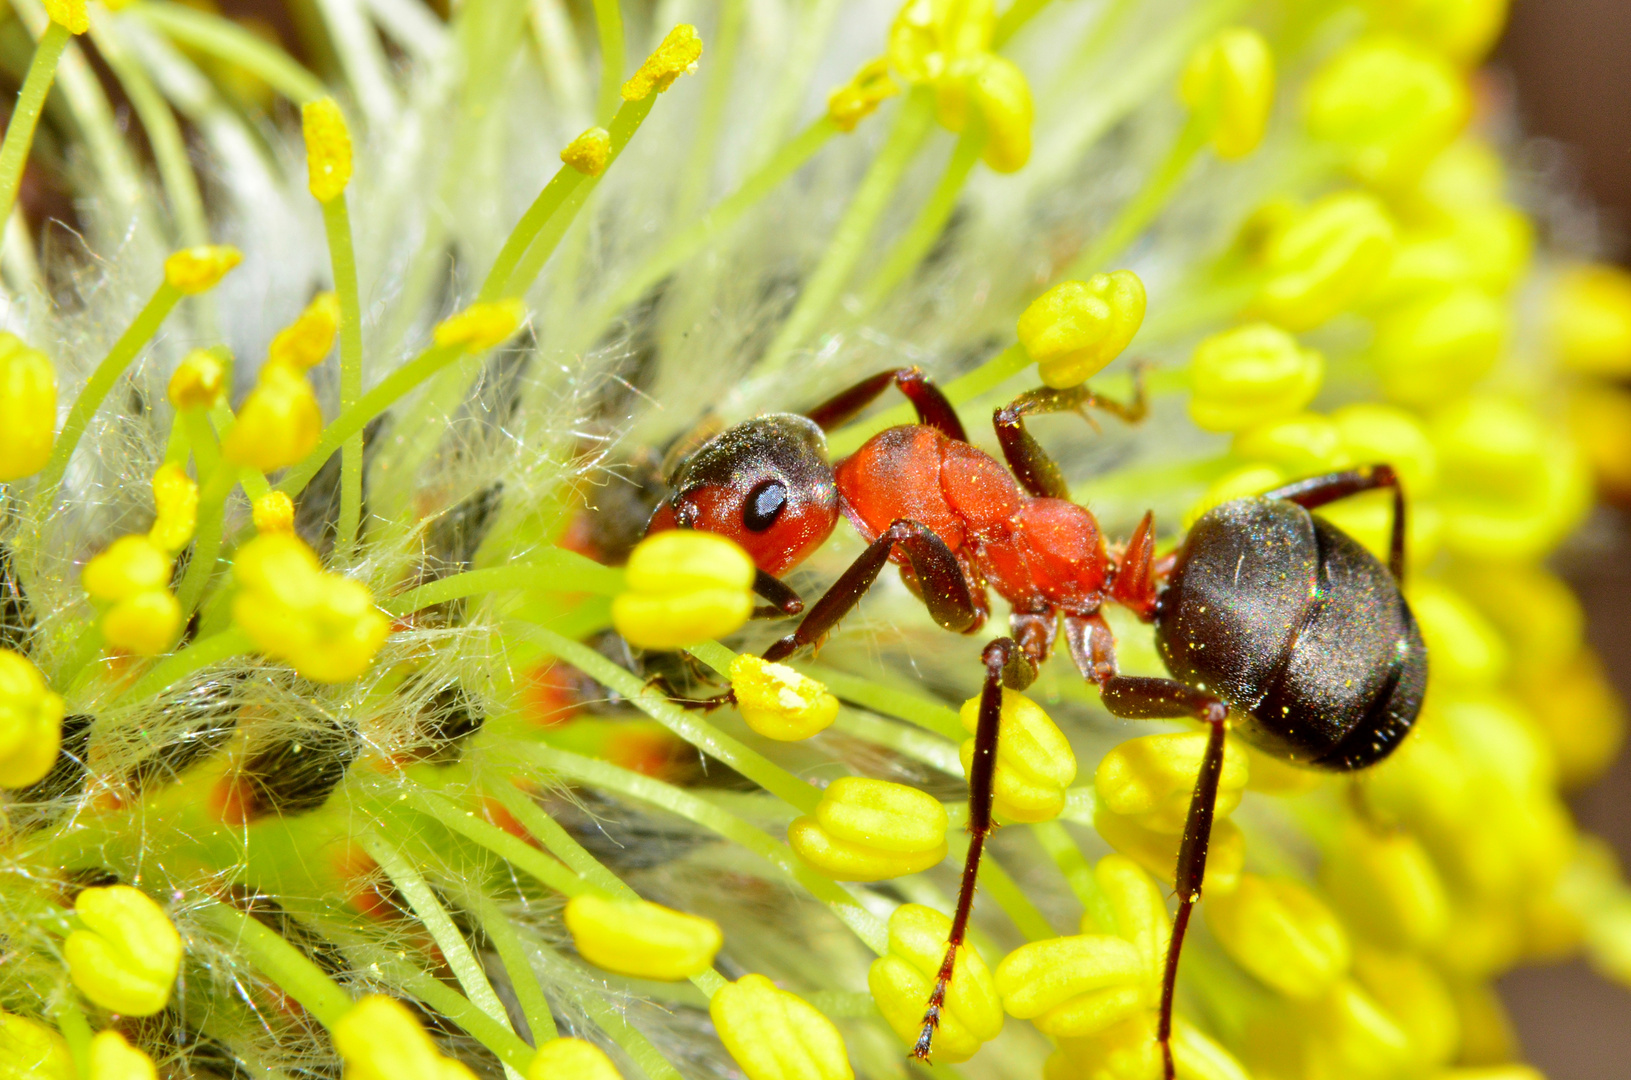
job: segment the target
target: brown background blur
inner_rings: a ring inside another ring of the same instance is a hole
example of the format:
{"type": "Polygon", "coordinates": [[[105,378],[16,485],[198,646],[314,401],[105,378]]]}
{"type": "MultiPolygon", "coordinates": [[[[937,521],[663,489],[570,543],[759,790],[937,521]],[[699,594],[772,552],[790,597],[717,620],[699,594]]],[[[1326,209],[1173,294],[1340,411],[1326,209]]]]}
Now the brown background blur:
{"type": "MultiPolygon", "coordinates": [[[[1631,232],[1631,0],[1515,0],[1510,25],[1496,60],[1512,77],[1525,132],[1558,142],[1566,176],[1600,206],[1609,246],[1606,253],[1626,263],[1631,232]]],[[[1579,963],[1514,972],[1501,983],[1526,1052],[1551,1080],[1624,1080],[1631,1077],[1631,990],[1611,985],[1579,963]]],[[[1601,511],[1558,561],[1558,568],[1574,581],[1586,605],[1591,639],[1608,665],[1622,697],[1631,697],[1631,514],[1601,511]]],[[[1612,841],[1623,864],[1631,868],[1631,755],[1625,755],[1602,781],[1573,800],[1581,826],[1612,841]]]]}

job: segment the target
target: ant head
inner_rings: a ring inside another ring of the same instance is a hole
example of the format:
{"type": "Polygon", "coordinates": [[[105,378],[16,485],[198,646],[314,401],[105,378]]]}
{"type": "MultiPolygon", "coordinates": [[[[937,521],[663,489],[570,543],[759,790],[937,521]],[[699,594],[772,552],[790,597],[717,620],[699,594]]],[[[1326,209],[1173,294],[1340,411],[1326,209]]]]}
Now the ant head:
{"type": "Polygon", "coordinates": [[[679,469],[672,482],[674,494],[658,508],[647,531],[652,532],[678,527],[714,532],[737,542],[764,572],[775,577],[799,563],[826,540],[838,520],[838,496],[822,430],[805,416],[772,413],[732,427],[702,445],[679,469]]]}

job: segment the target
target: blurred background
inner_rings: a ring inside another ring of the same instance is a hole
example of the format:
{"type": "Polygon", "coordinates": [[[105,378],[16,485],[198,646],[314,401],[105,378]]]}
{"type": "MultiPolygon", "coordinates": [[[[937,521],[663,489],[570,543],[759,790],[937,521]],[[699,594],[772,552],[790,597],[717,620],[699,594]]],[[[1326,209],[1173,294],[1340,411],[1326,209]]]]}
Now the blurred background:
{"type": "MultiPolygon", "coordinates": [[[[1605,257],[1626,264],[1631,222],[1631,3],[1627,0],[1514,0],[1509,28],[1495,58],[1496,74],[1508,81],[1524,132],[1542,141],[1535,158],[1564,185],[1597,205],[1605,257]]],[[[1530,968],[1504,978],[1502,987],[1526,1052],[1551,1080],[1606,1080],[1631,1076],[1631,992],[1595,976],[1582,962],[1530,968]]],[[[1590,635],[1623,698],[1631,701],[1631,511],[1601,508],[1559,559],[1558,569],[1573,581],[1585,605],[1590,635]]],[[[1573,800],[1581,826],[1613,842],[1623,865],[1631,865],[1631,756],[1624,755],[1600,782],[1573,800]]]]}

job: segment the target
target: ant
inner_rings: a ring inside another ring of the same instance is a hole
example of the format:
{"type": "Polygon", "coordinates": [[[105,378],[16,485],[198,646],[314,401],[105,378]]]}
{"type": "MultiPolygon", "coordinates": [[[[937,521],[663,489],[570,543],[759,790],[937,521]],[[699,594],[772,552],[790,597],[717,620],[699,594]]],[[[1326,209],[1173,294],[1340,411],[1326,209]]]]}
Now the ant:
{"type": "Polygon", "coordinates": [[[1175,554],[1156,560],[1152,513],[1146,513],[1123,550],[1109,549],[1091,512],[1069,501],[1063,474],[1024,427],[1027,415],[1097,408],[1136,423],[1145,413],[1141,381],[1130,405],[1099,397],[1086,387],[1033,390],[994,412],[994,425],[1008,468],[970,444],[953,406],[918,368],[879,372],[804,414],[772,414],[745,421],[703,444],[681,467],[648,529],[691,528],[719,533],[741,544],[759,567],[755,588],[776,613],[799,614],[803,601],[778,578],[825,542],[842,513],[869,542],[865,551],[762,658],[776,662],[821,641],[853,607],[890,560],[941,627],[968,635],[978,631],[988,617],[988,585],[1011,605],[1010,632],[983,647],[985,673],[969,778],[969,844],[949,941],[913,1055],[927,1060],[958,947],[963,942],[992,811],[1002,687],[1024,690],[1052,651],[1061,622],[1068,651],[1109,712],[1131,719],[1194,718],[1210,729],[1177,857],[1175,884],[1179,902],[1164,967],[1158,1029],[1167,1080],[1175,1076],[1170,1041],[1173,995],[1182,943],[1201,890],[1228,729],[1278,759],[1335,772],[1357,771],[1382,759],[1403,739],[1419,713],[1426,677],[1426,648],[1400,588],[1404,563],[1405,504],[1395,471],[1383,463],[1310,478],[1215,507],[1195,522],[1175,554]],[[1390,560],[1386,568],[1356,541],[1309,510],[1375,488],[1394,492],[1390,560]],[[920,423],[886,429],[836,465],[828,463],[824,433],[848,422],[893,384],[914,404],[920,423]],[[1099,609],[1110,601],[1154,624],[1158,648],[1173,679],[1119,675],[1113,636],[1099,609]]]}

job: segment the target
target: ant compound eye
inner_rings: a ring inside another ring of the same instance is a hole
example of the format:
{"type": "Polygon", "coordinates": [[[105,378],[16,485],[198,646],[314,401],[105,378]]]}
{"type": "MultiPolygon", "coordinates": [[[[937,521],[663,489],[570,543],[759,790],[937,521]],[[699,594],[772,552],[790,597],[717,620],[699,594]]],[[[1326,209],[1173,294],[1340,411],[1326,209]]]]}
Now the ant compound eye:
{"type": "Polygon", "coordinates": [[[767,480],[755,487],[747,498],[743,513],[743,523],[748,530],[755,533],[767,531],[775,522],[786,504],[787,494],[785,485],[780,480],[767,480]]]}

